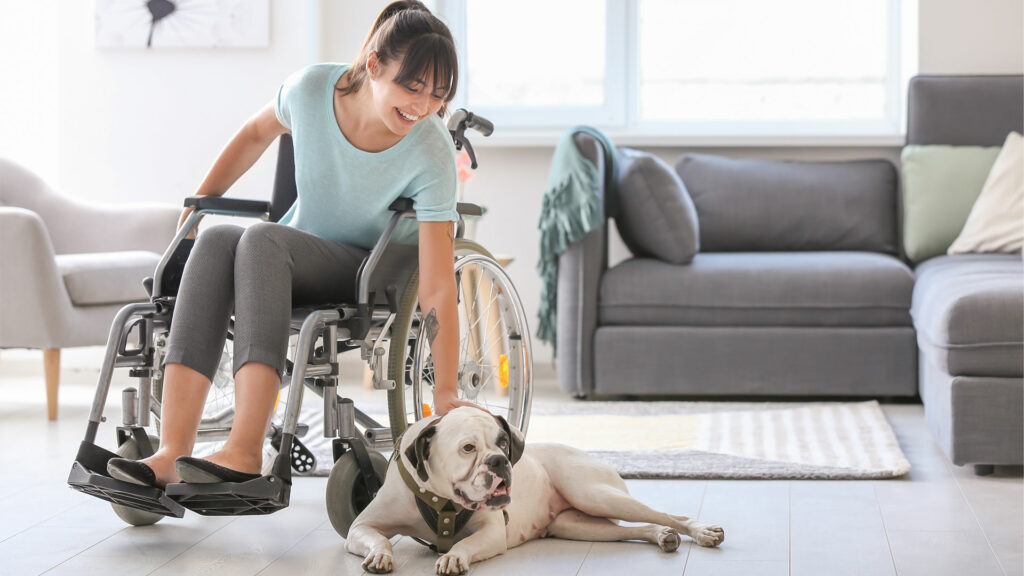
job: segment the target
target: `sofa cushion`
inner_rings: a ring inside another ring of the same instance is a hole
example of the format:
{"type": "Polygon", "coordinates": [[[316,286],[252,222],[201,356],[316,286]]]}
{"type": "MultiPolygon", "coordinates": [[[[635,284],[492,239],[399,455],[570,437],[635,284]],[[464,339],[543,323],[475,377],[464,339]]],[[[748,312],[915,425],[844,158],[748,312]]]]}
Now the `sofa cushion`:
{"type": "Polygon", "coordinates": [[[930,145],[928,146],[905,146],[901,153],[903,188],[903,242],[907,257],[914,262],[920,262],[945,253],[962,229],[969,213],[1000,151],[1000,147],[956,146],[930,145]]]}
{"type": "Polygon", "coordinates": [[[773,326],[911,326],[909,311],[913,286],[913,274],[904,264],[892,256],[863,252],[719,253],[701,253],[688,266],[677,266],[651,259],[633,258],[608,269],[601,281],[598,322],[603,325],[773,326]]]}
{"type": "Polygon", "coordinates": [[[1024,135],[1012,131],[1008,136],[959,234],[947,251],[949,255],[972,253],[1020,253],[1024,243],[1024,228],[1020,220],[1024,212],[1024,135]]]}
{"type": "Polygon", "coordinates": [[[698,222],[695,207],[678,175],[670,167],[657,157],[637,150],[619,149],[619,178],[617,184],[618,211],[615,217],[616,226],[626,246],[637,256],[650,256],[673,264],[688,264],[699,249],[698,222]]]}
{"type": "Polygon", "coordinates": [[[146,251],[122,251],[80,254],[65,254],[56,256],[58,270],[63,279],[72,303],[77,306],[127,303],[147,300],[148,296],[141,282],[146,276],[152,276],[160,259],[160,255],[146,251]]]}
{"type": "Polygon", "coordinates": [[[915,269],[916,280],[911,311],[922,351],[949,375],[1020,377],[1024,374],[1024,267],[1020,255],[958,255],[933,258],[915,269]]]}
{"type": "Polygon", "coordinates": [[[701,154],[687,154],[680,159],[676,167],[696,207],[700,224],[700,245],[703,252],[750,251],[858,250],[895,254],[897,250],[897,179],[895,167],[886,160],[843,162],[791,162],[735,159],[701,154]]]}

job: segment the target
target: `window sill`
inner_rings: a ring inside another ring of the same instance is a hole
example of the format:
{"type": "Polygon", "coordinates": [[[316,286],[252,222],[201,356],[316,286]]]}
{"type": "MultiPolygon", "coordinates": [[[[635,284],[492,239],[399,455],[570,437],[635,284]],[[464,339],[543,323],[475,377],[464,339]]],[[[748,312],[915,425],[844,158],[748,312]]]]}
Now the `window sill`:
{"type": "MultiPolygon", "coordinates": [[[[796,135],[683,135],[606,131],[607,136],[619,146],[656,148],[661,147],[711,148],[802,147],[824,147],[851,148],[860,147],[883,148],[899,148],[905,144],[905,136],[901,134],[796,135]]],[[[555,147],[565,130],[501,130],[500,125],[491,136],[486,138],[474,133],[469,133],[470,140],[475,148],[493,148],[555,147]]]]}

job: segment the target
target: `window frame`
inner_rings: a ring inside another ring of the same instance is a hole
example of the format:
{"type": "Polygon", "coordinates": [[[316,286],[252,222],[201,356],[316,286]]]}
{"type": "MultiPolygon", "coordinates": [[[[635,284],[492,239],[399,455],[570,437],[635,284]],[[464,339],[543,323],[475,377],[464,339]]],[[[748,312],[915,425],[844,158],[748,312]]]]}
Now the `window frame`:
{"type": "MultiPolygon", "coordinates": [[[[872,120],[776,122],[687,122],[640,120],[639,4],[637,0],[604,0],[606,5],[605,103],[602,107],[528,108],[474,106],[472,111],[490,119],[500,128],[491,144],[524,145],[546,143],[566,128],[579,124],[595,126],[624,142],[639,145],[707,144],[724,146],[758,144],[773,145],[899,145],[905,132],[906,102],[906,84],[916,65],[916,13],[918,0],[887,0],[886,100],[884,118],[872,120]]],[[[460,61],[460,87],[467,87],[466,0],[438,0],[438,13],[451,27],[460,61]]],[[[463,88],[456,96],[453,108],[467,107],[467,91],[463,88]]]]}

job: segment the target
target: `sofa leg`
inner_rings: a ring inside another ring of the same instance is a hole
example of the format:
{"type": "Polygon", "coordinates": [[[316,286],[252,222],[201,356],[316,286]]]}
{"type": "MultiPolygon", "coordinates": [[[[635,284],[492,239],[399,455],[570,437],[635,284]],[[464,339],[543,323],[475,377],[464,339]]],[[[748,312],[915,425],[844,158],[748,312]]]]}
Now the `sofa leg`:
{"type": "Polygon", "coordinates": [[[44,375],[46,383],[47,405],[47,411],[48,419],[52,421],[57,419],[58,407],[58,393],[60,370],[60,349],[46,349],[43,351],[44,357],[44,375]]]}
{"type": "Polygon", "coordinates": [[[994,473],[994,465],[976,464],[975,463],[974,468],[975,475],[980,476],[986,476],[990,475],[994,473]]]}

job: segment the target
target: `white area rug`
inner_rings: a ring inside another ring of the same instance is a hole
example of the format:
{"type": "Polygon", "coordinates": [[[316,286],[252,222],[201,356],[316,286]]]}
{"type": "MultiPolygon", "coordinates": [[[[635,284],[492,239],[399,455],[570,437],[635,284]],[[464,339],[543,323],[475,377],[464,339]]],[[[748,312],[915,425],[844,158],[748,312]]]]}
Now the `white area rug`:
{"type": "MultiPolygon", "coordinates": [[[[578,402],[534,408],[526,442],[559,442],[580,448],[611,464],[624,478],[775,479],[871,479],[900,477],[911,469],[877,401],[857,402],[769,403],[691,402],[578,402]]],[[[329,474],[330,444],[320,436],[318,415],[310,413],[303,419],[311,425],[311,432],[304,441],[318,456],[318,474],[329,474]]]]}

